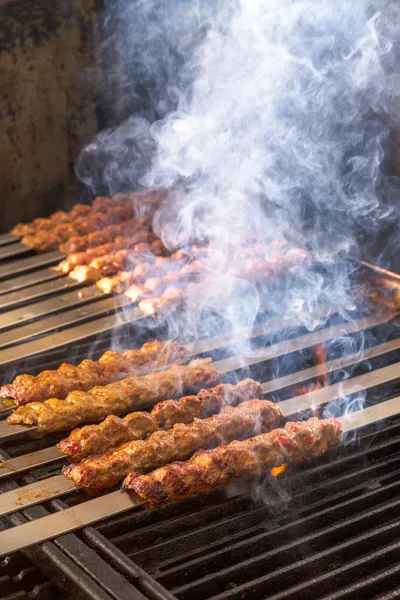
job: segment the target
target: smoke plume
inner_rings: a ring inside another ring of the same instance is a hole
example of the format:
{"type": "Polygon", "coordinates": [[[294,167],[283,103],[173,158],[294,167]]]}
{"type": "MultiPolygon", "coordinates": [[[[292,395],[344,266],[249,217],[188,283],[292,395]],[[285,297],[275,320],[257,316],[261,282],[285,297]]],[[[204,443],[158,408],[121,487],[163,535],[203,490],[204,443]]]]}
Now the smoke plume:
{"type": "MultiPolygon", "coordinates": [[[[296,316],[311,330],[335,311],[345,315],[355,306],[349,283],[351,270],[342,257],[357,255],[383,223],[397,223],[398,209],[394,201],[397,182],[385,160],[392,131],[399,127],[400,119],[397,25],[400,9],[395,2],[361,0],[240,0],[208,1],[123,0],[113,2],[105,16],[106,48],[121,48],[116,69],[109,71],[103,90],[105,105],[112,106],[113,90],[123,90],[123,109],[111,111],[115,122],[129,115],[123,123],[103,133],[82,153],[76,171],[95,191],[100,184],[113,193],[134,187],[159,186],[174,190],[170,201],[156,217],[154,226],[169,249],[208,239],[209,244],[205,259],[215,281],[204,297],[188,298],[191,325],[198,322],[204,306],[211,306],[237,327],[250,327],[263,301],[253,284],[241,280],[230,261],[233,249],[246,247],[250,238],[261,242],[284,236],[291,244],[309,248],[314,258],[332,267],[331,284],[320,273],[306,267],[296,269],[297,283],[285,291],[284,312],[289,317],[296,316]]],[[[283,309],[267,288],[274,311],[283,309]]]]}

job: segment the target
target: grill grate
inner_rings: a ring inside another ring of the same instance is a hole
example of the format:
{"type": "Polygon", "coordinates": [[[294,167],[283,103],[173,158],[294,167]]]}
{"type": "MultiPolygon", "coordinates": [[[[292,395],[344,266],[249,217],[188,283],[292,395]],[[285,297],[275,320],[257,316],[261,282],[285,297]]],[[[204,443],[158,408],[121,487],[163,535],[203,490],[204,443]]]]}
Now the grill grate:
{"type": "Polygon", "coordinates": [[[220,490],[206,498],[192,499],[183,505],[168,506],[154,513],[143,512],[121,517],[84,533],[85,539],[103,555],[110,559],[123,553],[126,559],[145,569],[176,598],[203,600],[284,599],[337,598],[375,598],[383,591],[393,593],[398,591],[400,531],[400,418],[395,418],[380,426],[363,429],[357,438],[349,441],[339,452],[307,465],[280,476],[279,481],[263,488],[263,500],[255,485],[249,488],[251,493],[227,499],[220,490]]]}
{"type": "MultiPolygon", "coordinates": [[[[265,481],[221,490],[152,512],[133,511],[13,555],[0,564],[0,598],[63,598],[178,600],[314,599],[395,597],[398,593],[400,529],[400,418],[392,418],[382,423],[362,429],[334,454],[291,470],[277,478],[267,477],[265,481]]],[[[65,293],[61,278],[51,276],[41,266],[41,260],[55,261],[54,256],[26,257],[0,265],[0,279],[7,278],[13,265],[16,277],[0,282],[0,305],[5,309],[28,304],[23,308],[16,308],[14,314],[21,316],[21,325],[12,329],[13,339],[5,328],[14,326],[12,312],[4,312],[5,318],[0,335],[0,362],[3,366],[2,378],[10,380],[9,367],[34,373],[44,368],[53,368],[67,357],[77,362],[89,354],[98,355],[111,343],[112,335],[118,332],[121,346],[139,345],[148,339],[150,320],[134,321],[137,314],[132,308],[132,323],[122,322],[115,331],[115,298],[95,298],[85,287],[89,301],[81,306],[56,304],[63,295],[76,301],[75,292],[65,293]],[[35,303],[34,314],[29,317],[30,301],[18,296],[25,289],[35,303]],[[48,299],[37,303],[38,292],[48,295],[48,299]],[[53,314],[47,317],[46,306],[51,306],[53,314]]],[[[278,401],[297,396],[296,386],[305,381],[313,383],[317,374],[313,368],[313,341],[310,346],[287,353],[284,348],[263,362],[236,371],[236,377],[251,376],[267,382],[273,372],[279,379],[269,383],[268,396],[278,401]],[[310,373],[295,381],[291,375],[307,369],[310,373]]],[[[390,350],[361,364],[350,361],[345,370],[336,366],[329,374],[330,384],[399,363],[400,351],[395,343],[390,350]]],[[[16,525],[82,503],[87,497],[78,491],[60,500],[53,500],[1,519],[0,526],[16,525]]],[[[64,435],[38,440],[16,439],[1,443],[0,460],[21,456],[48,447],[64,435]]],[[[59,461],[0,480],[1,492],[45,479],[59,473],[59,461]]],[[[294,340],[307,332],[291,325],[285,332],[273,330],[252,340],[252,349],[294,340]]],[[[398,325],[392,323],[375,326],[365,338],[366,347],[400,338],[398,325]]],[[[396,375],[389,382],[368,389],[367,405],[373,405],[398,393],[396,375]]],[[[326,347],[328,361],[343,355],[343,348],[329,341],[326,347]]],[[[213,353],[216,359],[229,358],[230,352],[221,346],[213,353]]],[[[161,327],[152,330],[152,337],[165,338],[166,330],[161,327]]],[[[340,323],[340,318],[333,317],[330,324],[340,323]]],[[[356,343],[359,334],[351,336],[356,343]]]]}

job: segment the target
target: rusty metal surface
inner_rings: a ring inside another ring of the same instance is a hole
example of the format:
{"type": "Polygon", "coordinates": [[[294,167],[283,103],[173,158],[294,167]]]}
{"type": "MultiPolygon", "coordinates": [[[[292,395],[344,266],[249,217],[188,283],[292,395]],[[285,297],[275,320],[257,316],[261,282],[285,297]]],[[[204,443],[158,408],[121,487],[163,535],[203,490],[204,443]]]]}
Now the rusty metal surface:
{"type": "Polygon", "coordinates": [[[46,215],[64,205],[74,186],[73,164],[80,150],[96,133],[97,127],[93,78],[89,74],[93,72],[95,0],[71,0],[59,2],[44,0],[0,0],[0,135],[2,151],[0,158],[0,205],[2,212],[1,231],[8,231],[16,222],[46,215]]]}

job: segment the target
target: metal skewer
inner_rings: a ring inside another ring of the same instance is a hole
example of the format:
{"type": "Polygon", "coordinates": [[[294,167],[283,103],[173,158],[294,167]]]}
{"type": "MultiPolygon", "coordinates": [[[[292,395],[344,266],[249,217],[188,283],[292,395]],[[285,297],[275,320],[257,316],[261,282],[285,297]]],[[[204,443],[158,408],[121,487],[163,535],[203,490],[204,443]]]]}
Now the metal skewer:
{"type": "MultiPolygon", "coordinates": [[[[5,556],[14,552],[90,525],[104,519],[114,516],[143,505],[144,501],[135,494],[127,491],[116,491],[78,505],[7,530],[0,532],[0,556],[5,556]]],[[[400,396],[380,404],[351,414],[344,415],[339,419],[345,431],[349,431],[372,424],[398,414],[400,410],[400,396]]]]}

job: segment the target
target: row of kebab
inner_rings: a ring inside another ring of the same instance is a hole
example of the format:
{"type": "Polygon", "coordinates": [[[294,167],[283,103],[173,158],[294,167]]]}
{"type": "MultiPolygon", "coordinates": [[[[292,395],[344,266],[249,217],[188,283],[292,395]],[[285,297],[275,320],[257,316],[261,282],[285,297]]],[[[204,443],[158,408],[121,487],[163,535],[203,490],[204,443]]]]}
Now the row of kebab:
{"type": "MultiPolygon", "coordinates": [[[[144,314],[154,316],[167,314],[181,307],[189,296],[200,297],[206,293],[218,279],[218,275],[210,267],[206,242],[201,245],[194,244],[177,250],[169,251],[153,231],[152,225],[155,213],[168,198],[167,193],[161,190],[145,190],[128,194],[120,194],[113,197],[97,197],[91,206],[77,204],[70,212],[60,211],[45,219],[35,219],[32,223],[16,225],[12,233],[20,237],[22,244],[40,253],[58,248],[66,256],[55,269],[81,283],[95,284],[101,292],[123,294],[130,298],[144,314]]],[[[258,286],[299,266],[310,258],[306,250],[291,247],[285,240],[277,239],[266,242],[254,242],[249,238],[248,246],[229,252],[230,262],[229,268],[236,277],[250,281],[253,285],[258,286]]]]}
{"type": "Polygon", "coordinates": [[[320,456],[340,443],[342,436],[341,424],[334,419],[311,418],[307,421],[289,422],[279,428],[283,416],[278,404],[264,399],[261,383],[248,378],[235,384],[221,383],[222,375],[211,358],[189,359],[187,349],[177,342],[152,341],[137,349],[130,349],[120,353],[108,350],[97,360],[84,360],[78,365],[64,363],[56,370],[42,372],[35,376],[26,374],[17,376],[12,383],[1,387],[1,396],[13,399],[18,406],[8,418],[10,424],[35,425],[35,435],[43,436],[49,432],[71,431],[69,436],[59,442],[58,447],[71,463],[63,469],[64,475],[76,485],[85,489],[91,494],[98,494],[121,483],[123,488],[135,491],[149,508],[158,507],[168,502],[183,500],[196,493],[205,493],[220,485],[227,485],[238,479],[259,476],[263,471],[284,465],[301,463],[306,458],[320,456]]]}
{"type": "MultiPolygon", "coordinates": [[[[0,397],[13,399],[17,407],[8,418],[9,425],[34,426],[31,435],[40,436],[55,432],[71,432],[57,447],[71,462],[62,470],[65,476],[94,495],[120,484],[141,496],[150,508],[172,500],[182,500],[197,492],[208,492],[216,486],[229,484],[236,479],[260,474],[263,470],[302,462],[306,457],[319,456],[340,443],[342,432],[338,421],[312,418],[307,421],[279,424],[283,416],[278,404],[263,399],[262,385],[250,378],[233,385],[221,382],[223,375],[209,357],[190,360],[187,349],[176,341],[168,342],[153,341],[137,349],[128,349],[122,353],[107,351],[97,360],[84,360],[78,365],[63,363],[57,370],[41,372],[37,375],[22,374],[0,389],[0,397]]],[[[174,310],[180,306],[190,291],[195,295],[213,284],[216,277],[204,259],[207,255],[207,243],[170,252],[155,234],[152,225],[155,213],[168,198],[163,190],[146,190],[130,194],[96,198],[91,206],[77,205],[69,212],[60,211],[47,218],[16,226],[13,231],[26,246],[39,253],[58,248],[67,257],[56,267],[60,272],[83,283],[96,284],[102,292],[126,294],[146,314],[154,315],[174,310]]],[[[290,247],[283,239],[258,244],[250,239],[247,248],[232,249],[230,256],[235,275],[257,286],[272,278],[282,275],[310,258],[305,250],[290,247]]]]}

